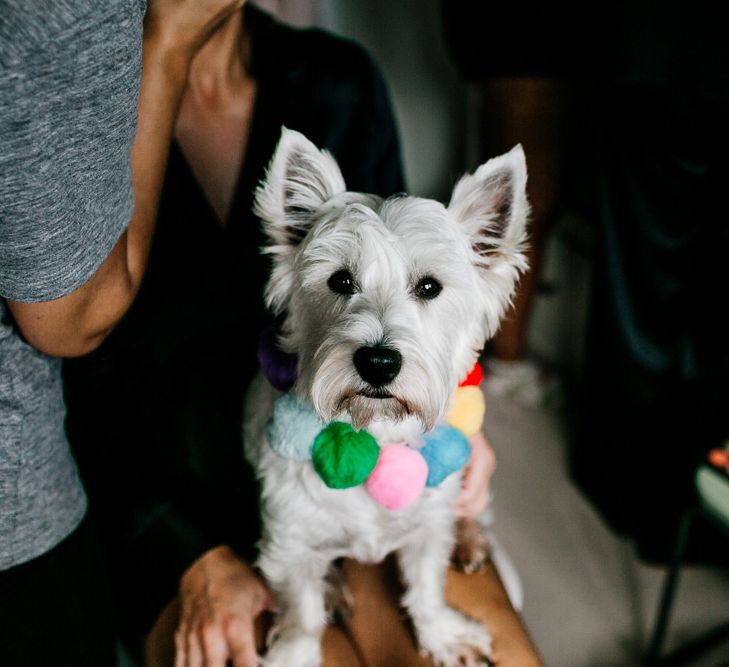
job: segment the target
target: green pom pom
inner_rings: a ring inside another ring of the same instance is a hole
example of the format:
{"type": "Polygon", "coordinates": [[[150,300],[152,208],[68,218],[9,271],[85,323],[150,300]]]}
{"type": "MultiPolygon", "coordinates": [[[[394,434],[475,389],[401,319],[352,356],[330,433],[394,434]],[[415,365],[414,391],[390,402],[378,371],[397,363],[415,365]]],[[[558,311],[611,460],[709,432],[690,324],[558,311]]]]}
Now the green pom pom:
{"type": "Polygon", "coordinates": [[[366,430],[356,431],[348,424],[340,422],[332,422],[318,434],[314,442],[312,452],[312,461],[314,468],[328,487],[338,489],[344,489],[362,484],[376,466],[379,456],[379,444],[366,430]]]}

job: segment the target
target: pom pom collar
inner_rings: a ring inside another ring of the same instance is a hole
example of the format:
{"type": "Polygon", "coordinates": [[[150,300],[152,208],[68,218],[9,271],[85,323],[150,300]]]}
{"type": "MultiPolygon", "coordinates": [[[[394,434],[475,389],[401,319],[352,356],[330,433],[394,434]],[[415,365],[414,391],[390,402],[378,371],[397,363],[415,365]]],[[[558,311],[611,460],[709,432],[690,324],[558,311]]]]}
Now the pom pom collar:
{"type": "MultiPolygon", "coordinates": [[[[265,430],[269,444],[278,455],[291,460],[309,460],[328,488],[345,489],[364,484],[365,489],[377,503],[389,510],[403,510],[415,503],[425,487],[435,487],[466,464],[470,455],[470,447],[462,425],[464,408],[458,392],[476,392],[484,374],[477,362],[454,395],[448,424],[441,424],[435,431],[424,435],[422,447],[411,446],[407,443],[378,444],[374,437],[365,430],[355,431],[351,425],[342,422],[322,423],[309,405],[300,401],[291,393],[286,393],[275,401],[272,415],[265,430]]],[[[277,344],[277,328],[271,324],[259,338],[258,355],[262,373],[278,391],[289,392],[296,380],[297,356],[281,351],[277,344]]],[[[482,400],[473,402],[476,413],[468,415],[469,433],[483,419],[482,400]]]]}

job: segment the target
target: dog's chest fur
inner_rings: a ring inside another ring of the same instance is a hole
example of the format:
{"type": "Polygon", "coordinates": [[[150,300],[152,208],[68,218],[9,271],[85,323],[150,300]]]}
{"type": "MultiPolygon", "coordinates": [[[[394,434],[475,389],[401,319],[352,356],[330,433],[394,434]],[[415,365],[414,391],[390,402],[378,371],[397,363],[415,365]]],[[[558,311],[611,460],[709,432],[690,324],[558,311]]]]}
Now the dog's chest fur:
{"type": "Polygon", "coordinates": [[[245,435],[246,453],[261,481],[264,539],[278,541],[283,548],[290,548],[300,552],[310,550],[331,559],[347,556],[365,562],[379,562],[406,543],[417,531],[450,530],[452,523],[450,509],[460,489],[460,475],[451,475],[440,487],[426,489],[416,504],[404,511],[392,512],[377,504],[361,485],[347,489],[329,489],[313,468],[311,461],[298,461],[282,457],[271,448],[266,439],[265,426],[271,414],[274,401],[280,394],[260,375],[250,388],[246,405],[245,435]]]}

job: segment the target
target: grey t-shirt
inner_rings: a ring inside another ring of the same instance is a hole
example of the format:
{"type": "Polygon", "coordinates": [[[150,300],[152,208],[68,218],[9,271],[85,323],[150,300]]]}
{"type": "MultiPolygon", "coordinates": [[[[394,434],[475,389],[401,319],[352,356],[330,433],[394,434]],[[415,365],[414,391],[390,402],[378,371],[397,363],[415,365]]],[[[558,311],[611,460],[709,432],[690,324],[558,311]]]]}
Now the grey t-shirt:
{"type": "MultiPolygon", "coordinates": [[[[27,302],[47,301],[66,295],[87,281],[101,264],[132,217],[134,203],[131,184],[130,151],[136,126],[136,110],[141,62],[141,38],[144,0],[39,0],[0,0],[0,297],[27,302]]],[[[22,340],[4,301],[0,298],[0,571],[46,552],[69,534],[83,517],[86,501],[63,429],[64,408],[60,377],[60,362],[37,351],[22,340]]]]}

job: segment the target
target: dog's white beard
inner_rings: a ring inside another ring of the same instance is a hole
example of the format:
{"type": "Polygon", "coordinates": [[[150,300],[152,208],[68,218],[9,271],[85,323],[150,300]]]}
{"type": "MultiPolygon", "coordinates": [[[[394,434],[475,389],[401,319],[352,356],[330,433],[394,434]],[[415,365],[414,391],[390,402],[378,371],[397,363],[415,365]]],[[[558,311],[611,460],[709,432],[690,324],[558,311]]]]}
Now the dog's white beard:
{"type": "Polygon", "coordinates": [[[364,428],[375,419],[398,422],[409,416],[416,416],[425,424],[426,418],[422,409],[399,398],[388,398],[376,399],[356,394],[352,394],[341,399],[339,403],[339,413],[345,412],[349,417],[353,426],[357,430],[364,428]]]}
{"type": "Polygon", "coordinates": [[[417,418],[425,431],[432,430],[446,415],[450,394],[445,388],[450,386],[452,379],[448,378],[449,366],[444,360],[438,363],[421,355],[414,349],[402,350],[405,361],[402,371],[394,381],[380,390],[373,390],[358,375],[352,364],[353,349],[351,345],[324,344],[317,351],[313,362],[304,368],[297,387],[301,397],[310,400],[315,410],[324,422],[336,420],[350,421],[356,429],[366,428],[373,420],[398,422],[410,417],[417,418]],[[372,394],[384,396],[375,399],[372,394]]]}

